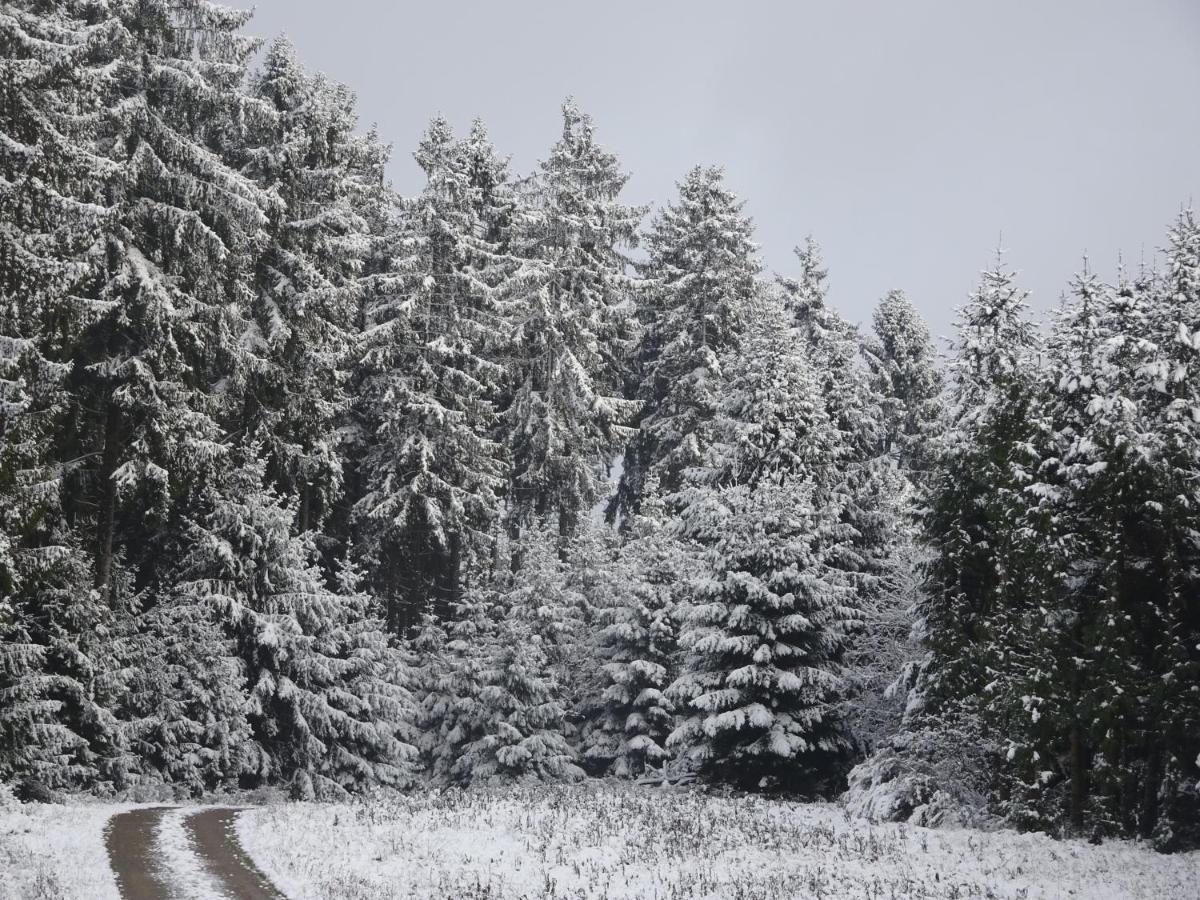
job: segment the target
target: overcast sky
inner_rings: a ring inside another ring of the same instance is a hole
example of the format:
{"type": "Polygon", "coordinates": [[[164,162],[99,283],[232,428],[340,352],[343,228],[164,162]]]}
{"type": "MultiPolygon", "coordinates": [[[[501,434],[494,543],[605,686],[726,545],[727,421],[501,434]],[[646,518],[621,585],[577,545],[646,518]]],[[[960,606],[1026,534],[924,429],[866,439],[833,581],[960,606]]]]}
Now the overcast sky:
{"type": "Polygon", "coordinates": [[[754,219],[765,265],[786,274],[796,269],[791,249],[810,231],[821,242],[830,269],[831,301],[854,321],[868,321],[873,304],[890,288],[902,287],[942,335],[1003,237],[1007,258],[1040,309],[1054,304],[1086,250],[1096,271],[1111,276],[1120,249],[1132,264],[1151,258],[1180,206],[1200,198],[1200,2],[1191,0],[908,0],[755,2],[751,0],[564,0],[484,2],[361,0],[233,0],[233,5],[258,8],[249,30],[268,38],[285,31],[308,64],[346,83],[358,93],[363,124],[374,122],[394,148],[391,176],[401,193],[419,191],[422,177],[410,155],[429,116],[441,112],[460,131],[481,116],[518,173],[530,170],[559,135],[559,104],[568,93],[595,119],[599,139],[631,172],[628,201],[666,203],[686,170],[696,163],[723,165],[754,219]]]}

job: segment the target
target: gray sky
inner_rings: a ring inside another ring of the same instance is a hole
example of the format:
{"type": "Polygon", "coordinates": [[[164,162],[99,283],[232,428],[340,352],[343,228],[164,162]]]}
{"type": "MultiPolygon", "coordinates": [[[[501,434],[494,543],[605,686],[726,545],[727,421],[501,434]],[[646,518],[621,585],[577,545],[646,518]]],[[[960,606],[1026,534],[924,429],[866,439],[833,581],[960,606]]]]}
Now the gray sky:
{"type": "Polygon", "coordinates": [[[401,193],[419,191],[422,177],[410,154],[429,116],[441,112],[461,131],[480,115],[517,172],[528,172],[558,136],[560,101],[570,93],[596,120],[598,137],[633,174],[626,192],[629,202],[669,202],[678,179],[695,163],[721,164],[755,220],[765,265],[785,274],[796,270],[791,250],[810,231],[825,249],[833,303],[853,320],[868,321],[873,306],[888,288],[902,287],[942,335],[1002,237],[1008,260],[1040,309],[1054,303],[1086,250],[1096,271],[1110,277],[1120,249],[1131,264],[1152,256],[1181,205],[1200,198],[1200,3],[1195,0],[822,0],[594,0],[386,2],[382,0],[226,0],[258,11],[250,31],[268,37],[286,31],[307,64],[345,82],[358,93],[363,124],[375,123],[394,148],[391,176],[401,193]]]}

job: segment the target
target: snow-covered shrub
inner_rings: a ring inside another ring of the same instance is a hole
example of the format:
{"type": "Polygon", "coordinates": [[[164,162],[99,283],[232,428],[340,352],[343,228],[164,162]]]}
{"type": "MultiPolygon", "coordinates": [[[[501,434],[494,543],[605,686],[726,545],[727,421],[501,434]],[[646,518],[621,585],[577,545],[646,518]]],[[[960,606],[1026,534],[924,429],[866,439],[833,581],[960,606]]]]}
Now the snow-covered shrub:
{"type": "Polygon", "coordinates": [[[851,816],[875,822],[906,822],[927,827],[954,826],[979,826],[992,820],[987,808],[990,774],[988,746],[974,723],[930,723],[919,730],[903,731],[849,773],[847,790],[841,800],[851,816]]]}

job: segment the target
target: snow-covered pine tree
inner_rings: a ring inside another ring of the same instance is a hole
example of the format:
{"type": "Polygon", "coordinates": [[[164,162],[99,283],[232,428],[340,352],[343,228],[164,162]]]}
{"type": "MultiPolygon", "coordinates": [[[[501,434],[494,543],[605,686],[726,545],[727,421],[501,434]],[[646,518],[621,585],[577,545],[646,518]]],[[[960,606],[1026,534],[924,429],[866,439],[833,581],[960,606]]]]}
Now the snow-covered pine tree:
{"type": "Polygon", "coordinates": [[[722,442],[712,448],[706,474],[702,469],[680,496],[682,534],[703,547],[706,569],[690,589],[690,604],[680,640],[687,652],[681,675],[667,691],[684,718],[668,742],[697,762],[709,777],[758,788],[815,786],[831,774],[831,766],[850,746],[833,709],[842,687],[839,664],[848,638],[858,621],[851,585],[834,563],[850,535],[837,510],[818,494],[820,471],[828,465],[838,442],[801,344],[790,339],[787,312],[769,297],[756,312],[744,348],[727,363],[729,379],[720,411],[722,442]]]}
{"type": "MultiPolygon", "coordinates": [[[[996,675],[1013,671],[1006,660],[1016,630],[1029,609],[1027,575],[1018,562],[1031,545],[1021,527],[1027,505],[1025,491],[1038,460],[1029,450],[1034,424],[1030,408],[1037,396],[1038,342],[1034,327],[1025,319],[1026,295],[1014,286],[1013,275],[1003,269],[998,265],[983,273],[981,285],[959,314],[959,330],[947,418],[929,488],[929,508],[923,525],[932,556],[918,613],[918,626],[927,652],[909,700],[908,729],[975,735],[979,716],[994,713],[999,717],[1011,711],[1013,679],[996,675]]],[[[909,746],[949,753],[964,753],[954,742],[908,741],[909,746]]],[[[937,760],[920,760],[936,771],[956,771],[956,765],[937,760]]],[[[999,772],[999,760],[990,761],[988,772],[999,772]]]]}
{"type": "Polygon", "coordinates": [[[478,122],[465,142],[456,142],[445,120],[432,121],[415,156],[428,177],[424,192],[403,206],[389,293],[371,300],[367,308],[359,406],[364,448],[360,464],[361,497],[355,506],[359,545],[373,590],[386,599],[390,627],[399,630],[431,603],[445,616],[460,598],[462,580],[472,562],[487,551],[491,525],[498,515],[505,473],[501,446],[492,439],[504,372],[494,359],[500,320],[497,293],[510,267],[493,238],[505,201],[503,169],[478,122]]]}
{"type": "Polygon", "coordinates": [[[0,599],[0,780],[26,776],[54,788],[100,787],[123,782],[118,732],[105,686],[114,663],[107,643],[112,614],[91,587],[91,557],[63,510],[63,483],[72,455],[61,440],[72,416],[67,380],[79,333],[91,313],[80,297],[96,268],[95,246],[103,241],[108,215],[104,192],[114,170],[92,150],[95,135],[105,122],[113,87],[110,59],[120,39],[112,16],[88,4],[11,2],[0,7],[0,599]]]}
{"type": "Polygon", "coordinates": [[[415,707],[408,689],[408,658],[389,642],[381,622],[369,615],[367,598],[357,591],[357,573],[345,569],[336,592],[329,589],[318,566],[311,534],[295,534],[294,515],[266,480],[264,463],[250,448],[239,453],[239,464],[231,468],[218,489],[208,490],[197,505],[188,532],[187,551],[178,566],[175,591],[193,597],[198,616],[210,604],[227,627],[246,675],[249,693],[247,712],[252,737],[245,747],[244,784],[289,781],[297,797],[327,796],[378,785],[405,785],[412,779],[415,707]]]}
{"type": "Polygon", "coordinates": [[[810,236],[803,247],[795,251],[802,270],[798,279],[780,278],[776,280],[785,308],[790,312],[794,337],[806,351],[829,421],[837,436],[821,487],[832,505],[837,508],[852,538],[844,544],[838,565],[850,576],[863,606],[876,604],[879,580],[889,568],[896,528],[896,483],[886,454],[886,398],[874,388],[864,361],[864,344],[855,327],[843,319],[826,301],[826,274],[816,242],[810,236]]]}
{"type": "MultiPolygon", "coordinates": [[[[791,315],[793,337],[804,349],[818,381],[820,398],[837,439],[818,482],[818,503],[838,510],[847,536],[834,563],[848,579],[855,593],[854,607],[863,613],[873,653],[851,652],[846,688],[873,692],[861,699],[846,697],[844,708],[860,704],[879,712],[892,705],[878,692],[881,687],[880,664],[892,668],[908,647],[899,624],[911,618],[906,606],[913,599],[902,595],[905,579],[898,567],[912,562],[913,555],[903,536],[915,505],[906,476],[896,470],[895,458],[888,453],[889,403],[887,394],[868,366],[875,356],[869,342],[827,303],[826,272],[816,243],[811,236],[796,253],[800,267],[800,277],[776,279],[783,303],[791,315]]],[[[865,731],[852,734],[861,751],[883,739],[881,718],[850,715],[865,731]]]]}
{"type": "Polygon", "coordinates": [[[420,693],[420,706],[417,721],[420,728],[420,748],[429,774],[438,784],[469,780],[469,773],[457,765],[465,747],[482,736],[487,713],[480,700],[486,656],[496,637],[495,597],[490,591],[471,587],[453,609],[451,621],[444,626],[433,614],[426,614],[410,643],[419,660],[414,677],[420,693]]]}
{"type": "Polygon", "coordinates": [[[246,59],[257,43],[238,31],[249,15],[203,0],[149,0],[111,7],[119,20],[121,52],[112,67],[114,123],[100,135],[98,148],[118,171],[109,198],[113,214],[103,250],[102,274],[88,294],[98,312],[82,339],[73,385],[76,401],[71,447],[86,464],[77,470],[75,514],[93,517],[91,542],[95,548],[95,584],[108,598],[113,595],[117,557],[137,573],[139,587],[156,581],[176,534],[166,526],[189,481],[200,480],[224,452],[218,418],[242,367],[240,314],[248,307],[251,251],[263,228],[268,198],[251,180],[233,170],[224,157],[243,143],[239,131],[258,107],[240,91],[246,59]]]}
{"type": "Polygon", "coordinates": [[[563,105],[563,134],[530,182],[512,227],[512,250],[523,262],[511,281],[510,335],[516,386],[503,418],[504,441],[510,455],[508,522],[513,533],[537,521],[556,517],[563,545],[574,532],[581,516],[601,498],[604,471],[625,440],[636,405],[621,398],[620,392],[633,282],[625,273],[624,248],[634,246],[643,209],[622,205],[617,198],[626,181],[616,158],[596,144],[592,121],[569,100],[563,105]]]}
{"type": "Polygon", "coordinates": [[[642,404],[637,431],[626,449],[619,487],[610,507],[611,516],[637,511],[643,494],[642,482],[652,472],[667,496],[681,489],[684,469],[700,463],[712,434],[707,434],[719,402],[722,358],[737,346],[758,287],[756,282],[761,268],[752,239],[753,225],[743,212],[743,205],[725,185],[722,169],[697,166],[679,184],[679,198],[656,216],[646,238],[648,258],[641,268],[646,280],[637,305],[642,334],[633,358],[636,397],[642,404]]]}
{"type": "Polygon", "coordinates": [[[1200,571],[1200,486],[1197,479],[1200,472],[1200,223],[1191,209],[1181,211],[1169,234],[1165,268],[1150,320],[1158,355],[1149,370],[1157,394],[1151,403],[1163,441],[1160,525],[1165,539],[1162,551],[1170,565],[1169,579],[1159,586],[1160,596],[1148,604],[1145,596],[1133,618],[1140,643],[1138,656],[1155,675],[1146,679],[1147,721],[1144,738],[1145,792],[1139,810],[1139,832],[1152,835],[1157,845],[1165,849],[1200,845],[1200,707],[1200,571]]]}
{"type": "Polygon", "coordinates": [[[936,353],[928,328],[915,308],[901,290],[889,291],[873,314],[873,340],[867,343],[866,359],[871,369],[873,388],[884,400],[886,442],[889,449],[909,478],[919,483],[930,467],[929,453],[934,441],[934,430],[940,420],[940,404],[943,381],[936,353]]]}
{"type": "Polygon", "coordinates": [[[281,38],[271,44],[249,90],[266,108],[246,151],[243,172],[271,195],[265,237],[257,259],[249,326],[240,343],[248,359],[242,407],[234,423],[247,439],[259,442],[267,455],[268,473],[284,497],[296,499],[297,526],[302,532],[320,527],[341,490],[342,472],[338,432],[347,410],[345,383],[366,277],[366,256],[373,250],[372,223],[388,194],[378,189],[372,140],[353,134],[356,121],[353,96],[346,87],[305,71],[288,40],[281,38]]]}
{"type": "Polygon", "coordinates": [[[213,602],[207,590],[188,583],[156,599],[158,604],[143,614],[123,615],[115,632],[116,652],[122,667],[121,690],[116,712],[121,721],[121,737],[128,757],[129,781],[140,784],[160,783],[173,787],[177,794],[197,796],[222,788],[236,787],[247,762],[243,749],[251,736],[246,714],[246,687],[244,668],[236,653],[219,605],[213,602]]]}
{"type": "Polygon", "coordinates": [[[528,594],[507,598],[491,641],[481,648],[485,654],[479,674],[478,713],[478,737],[465,744],[451,771],[459,782],[482,782],[518,779],[573,780],[583,776],[566,735],[566,707],[560,697],[560,685],[553,673],[552,655],[556,650],[544,634],[538,609],[530,609],[528,594]]]}
{"type": "MultiPolygon", "coordinates": [[[[1154,443],[1139,438],[1134,456],[1126,455],[1130,408],[1122,396],[1132,386],[1133,371],[1111,364],[1113,312],[1121,309],[1111,291],[1086,269],[1074,279],[1071,298],[1058,313],[1046,350],[1046,362],[1025,413],[1032,426],[1026,440],[1036,464],[1024,466],[1032,478],[1022,493],[1027,506],[1018,527],[1036,543],[1037,553],[1025,555],[1024,593],[1028,611],[1014,626],[994,636],[1008,651],[993,660],[992,685],[1011,684],[1007,693],[992,689],[991,703],[1012,705],[1005,716],[1007,817],[1023,826],[1078,831],[1083,827],[1098,709],[1091,705],[1091,686],[1096,674],[1096,651],[1105,652],[1095,630],[1095,613],[1112,601],[1115,571],[1106,558],[1111,550],[1129,548],[1120,535],[1120,521],[1136,511],[1122,508],[1131,486],[1124,480],[1137,469],[1136,455],[1154,443]]],[[[987,718],[1000,720],[994,709],[987,718]]]]}
{"type": "Polygon", "coordinates": [[[602,573],[607,589],[605,600],[596,610],[596,653],[600,660],[599,678],[580,704],[585,717],[581,740],[583,756],[588,766],[624,778],[636,777],[670,757],[665,742],[674,727],[674,705],[664,694],[678,670],[678,624],[675,611],[677,585],[689,575],[684,545],[672,533],[654,472],[644,478],[639,511],[630,515],[617,553],[602,573]]]}

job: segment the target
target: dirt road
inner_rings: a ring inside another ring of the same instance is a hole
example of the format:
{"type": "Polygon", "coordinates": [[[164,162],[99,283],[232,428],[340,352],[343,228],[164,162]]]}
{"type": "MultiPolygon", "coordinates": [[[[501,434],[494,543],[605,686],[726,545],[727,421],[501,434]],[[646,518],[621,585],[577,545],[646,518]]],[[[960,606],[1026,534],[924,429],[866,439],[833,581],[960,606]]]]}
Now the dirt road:
{"type": "MultiPolygon", "coordinates": [[[[149,807],[115,815],[109,822],[105,836],[106,846],[123,900],[170,900],[189,895],[186,886],[179,884],[157,845],[157,831],[161,818],[174,809],[170,807],[149,807]]],[[[184,825],[193,842],[198,863],[219,886],[223,897],[233,900],[287,900],[256,868],[236,838],[233,825],[239,810],[228,808],[208,808],[185,814],[184,825]]]]}
{"type": "Polygon", "coordinates": [[[171,893],[167,881],[167,874],[156,859],[156,831],[159,821],[169,807],[139,809],[115,815],[109,822],[105,834],[105,841],[111,865],[124,900],[171,900],[171,893]]]}
{"type": "Polygon", "coordinates": [[[238,810],[232,809],[212,808],[186,818],[186,826],[195,843],[198,852],[210,871],[219,879],[229,897],[239,900],[287,900],[257,869],[237,839],[233,826],[238,810]]]}

